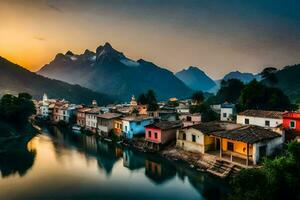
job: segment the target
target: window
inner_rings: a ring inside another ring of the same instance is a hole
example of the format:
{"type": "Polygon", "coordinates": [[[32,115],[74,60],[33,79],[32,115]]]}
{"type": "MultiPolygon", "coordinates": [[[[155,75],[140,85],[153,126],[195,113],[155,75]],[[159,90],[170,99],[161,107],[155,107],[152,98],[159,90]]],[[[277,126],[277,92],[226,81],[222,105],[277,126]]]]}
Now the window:
{"type": "Polygon", "coordinates": [[[247,118],[245,118],[245,124],[249,124],[249,119],[247,118]]]}
{"type": "Polygon", "coordinates": [[[154,134],[155,134],[155,139],[157,139],[158,135],[156,131],[154,134]]]}
{"type": "Polygon", "coordinates": [[[125,132],[127,132],[127,126],[125,126],[125,132]]]}
{"type": "Polygon", "coordinates": [[[269,127],[270,125],[270,121],[268,120],[265,121],[265,126],[269,127]]]}
{"type": "Polygon", "coordinates": [[[148,131],[148,137],[151,138],[151,131],[148,131]]]}
{"type": "Polygon", "coordinates": [[[187,118],[187,121],[191,121],[192,120],[191,116],[187,116],[186,120],[187,118]]]}
{"type": "Polygon", "coordinates": [[[223,118],[226,118],[227,117],[227,113],[223,113],[223,118]]]}
{"type": "Polygon", "coordinates": [[[184,132],[182,136],[184,137],[182,137],[184,141],[185,139],[186,141],[186,134],[184,132]]]}
{"type": "Polygon", "coordinates": [[[290,128],[295,129],[296,127],[296,122],[294,121],[290,121],[290,128]]]}
{"type": "Polygon", "coordinates": [[[195,142],[196,142],[196,135],[192,135],[192,141],[195,142]]]}
{"type": "Polygon", "coordinates": [[[227,142],[227,150],[232,151],[234,151],[234,144],[231,142],[227,142]]]}
{"type": "Polygon", "coordinates": [[[141,123],[140,121],[135,123],[138,125],[142,124],[141,123]]]}

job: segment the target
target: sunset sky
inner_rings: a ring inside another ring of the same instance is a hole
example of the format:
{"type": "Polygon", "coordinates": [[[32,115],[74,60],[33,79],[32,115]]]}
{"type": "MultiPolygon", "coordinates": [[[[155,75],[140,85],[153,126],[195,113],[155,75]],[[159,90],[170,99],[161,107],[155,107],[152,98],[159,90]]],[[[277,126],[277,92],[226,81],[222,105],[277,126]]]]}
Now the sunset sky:
{"type": "Polygon", "coordinates": [[[114,48],[123,52],[128,57],[134,59],[142,58],[153,62],[174,72],[178,71],[189,66],[197,66],[215,79],[221,78],[227,72],[237,70],[256,73],[266,66],[281,67],[285,65],[300,63],[300,1],[296,0],[218,0],[129,0],[86,0],[0,0],[0,55],[29,69],[35,71],[51,61],[57,53],[70,50],[77,54],[81,53],[86,49],[94,50],[100,45],[110,42],[114,48]]]}

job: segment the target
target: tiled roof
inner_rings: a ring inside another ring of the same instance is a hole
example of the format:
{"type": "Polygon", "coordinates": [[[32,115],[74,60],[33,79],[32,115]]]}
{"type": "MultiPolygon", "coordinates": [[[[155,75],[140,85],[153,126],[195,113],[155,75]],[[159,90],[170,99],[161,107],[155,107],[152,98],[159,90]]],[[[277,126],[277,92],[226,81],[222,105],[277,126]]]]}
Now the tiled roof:
{"type": "Polygon", "coordinates": [[[218,122],[205,122],[207,123],[202,123],[194,125],[193,125],[190,127],[200,131],[205,134],[212,133],[210,132],[225,130],[225,127],[221,126],[222,125],[218,122]]]}
{"type": "Polygon", "coordinates": [[[108,113],[110,112],[98,115],[98,118],[111,119],[117,118],[123,116],[121,114],[115,113],[108,113]]]}
{"type": "Polygon", "coordinates": [[[256,126],[243,126],[241,127],[236,129],[224,131],[220,131],[212,132],[209,134],[218,137],[239,141],[252,144],[261,141],[271,139],[278,137],[282,137],[281,136],[280,134],[264,128],[256,126]]]}
{"type": "Polygon", "coordinates": [[[160,122],[152,124],[145,126],[146,127],[156,127],[162,130],[174,129],[175,128],[180,128],[182,125],[181,121],[160,121],[160,122]]]}
{"type": "Polygon", "coordinates": [[[258,117],[263,118],[267,118],[282,119],[282,116],[284,112],[274,111],[257,110],[246,110],[238,114],[239,115],[245,116],[258,117]]]}
{"type": "Polygon", "coordinates": [[[98,108],[92,108],[88,111],[85,113],[90,114],[99,114],[100,112],[100,108],[96,107],[98,108]]]}
{"type": "Polygon", "coordinates": [[[140,121],[152,119],[151,117],[139,116],[129,116],[122,118],[122,120],[129,121],[140,121]]]}

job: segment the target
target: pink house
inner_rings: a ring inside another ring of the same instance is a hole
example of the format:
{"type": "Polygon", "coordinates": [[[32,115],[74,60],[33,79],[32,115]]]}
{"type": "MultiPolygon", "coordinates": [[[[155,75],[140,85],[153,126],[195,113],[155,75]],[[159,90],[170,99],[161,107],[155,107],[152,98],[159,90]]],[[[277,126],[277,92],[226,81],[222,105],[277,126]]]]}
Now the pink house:
{"type": "Polygon", "coordinates": [[[172,142],[176,140],[176,131],[182,127],[182,123],[179,121],[160,121],[162,122],[155,123],[145,126],[145,137],[146,143],[148,148],[156,150],[158,150],[165,145],[172,142]]]}

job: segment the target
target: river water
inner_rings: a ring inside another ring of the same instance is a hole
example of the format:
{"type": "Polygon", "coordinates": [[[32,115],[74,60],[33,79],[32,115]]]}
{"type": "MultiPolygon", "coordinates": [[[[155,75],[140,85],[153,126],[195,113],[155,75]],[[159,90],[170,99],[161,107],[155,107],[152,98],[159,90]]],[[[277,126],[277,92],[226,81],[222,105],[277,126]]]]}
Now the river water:
{"type": "Polygon", "coordinates": [[[167,161],[156,155],[140,153],[129,149],[120,147],[104,141],[99,140],[94,137],[72,133],[63,132],[55,128],[49,130],[45,128],[44,133],[33,138],[27,143],[18,145],[8,152],[0,155],[0,200],[21,200],[26,199],[35,200],[60,199],[64,200],[69,199],[75,200],[80,199],[120,199],[124,200],[131,199],[170,199],[172,200],[179,199],[189,200],[194,199],[219,199],[223,198],[228,190],[227,184],[223,181],[208,174],[197,171],[182,163],[167,161]]]}

